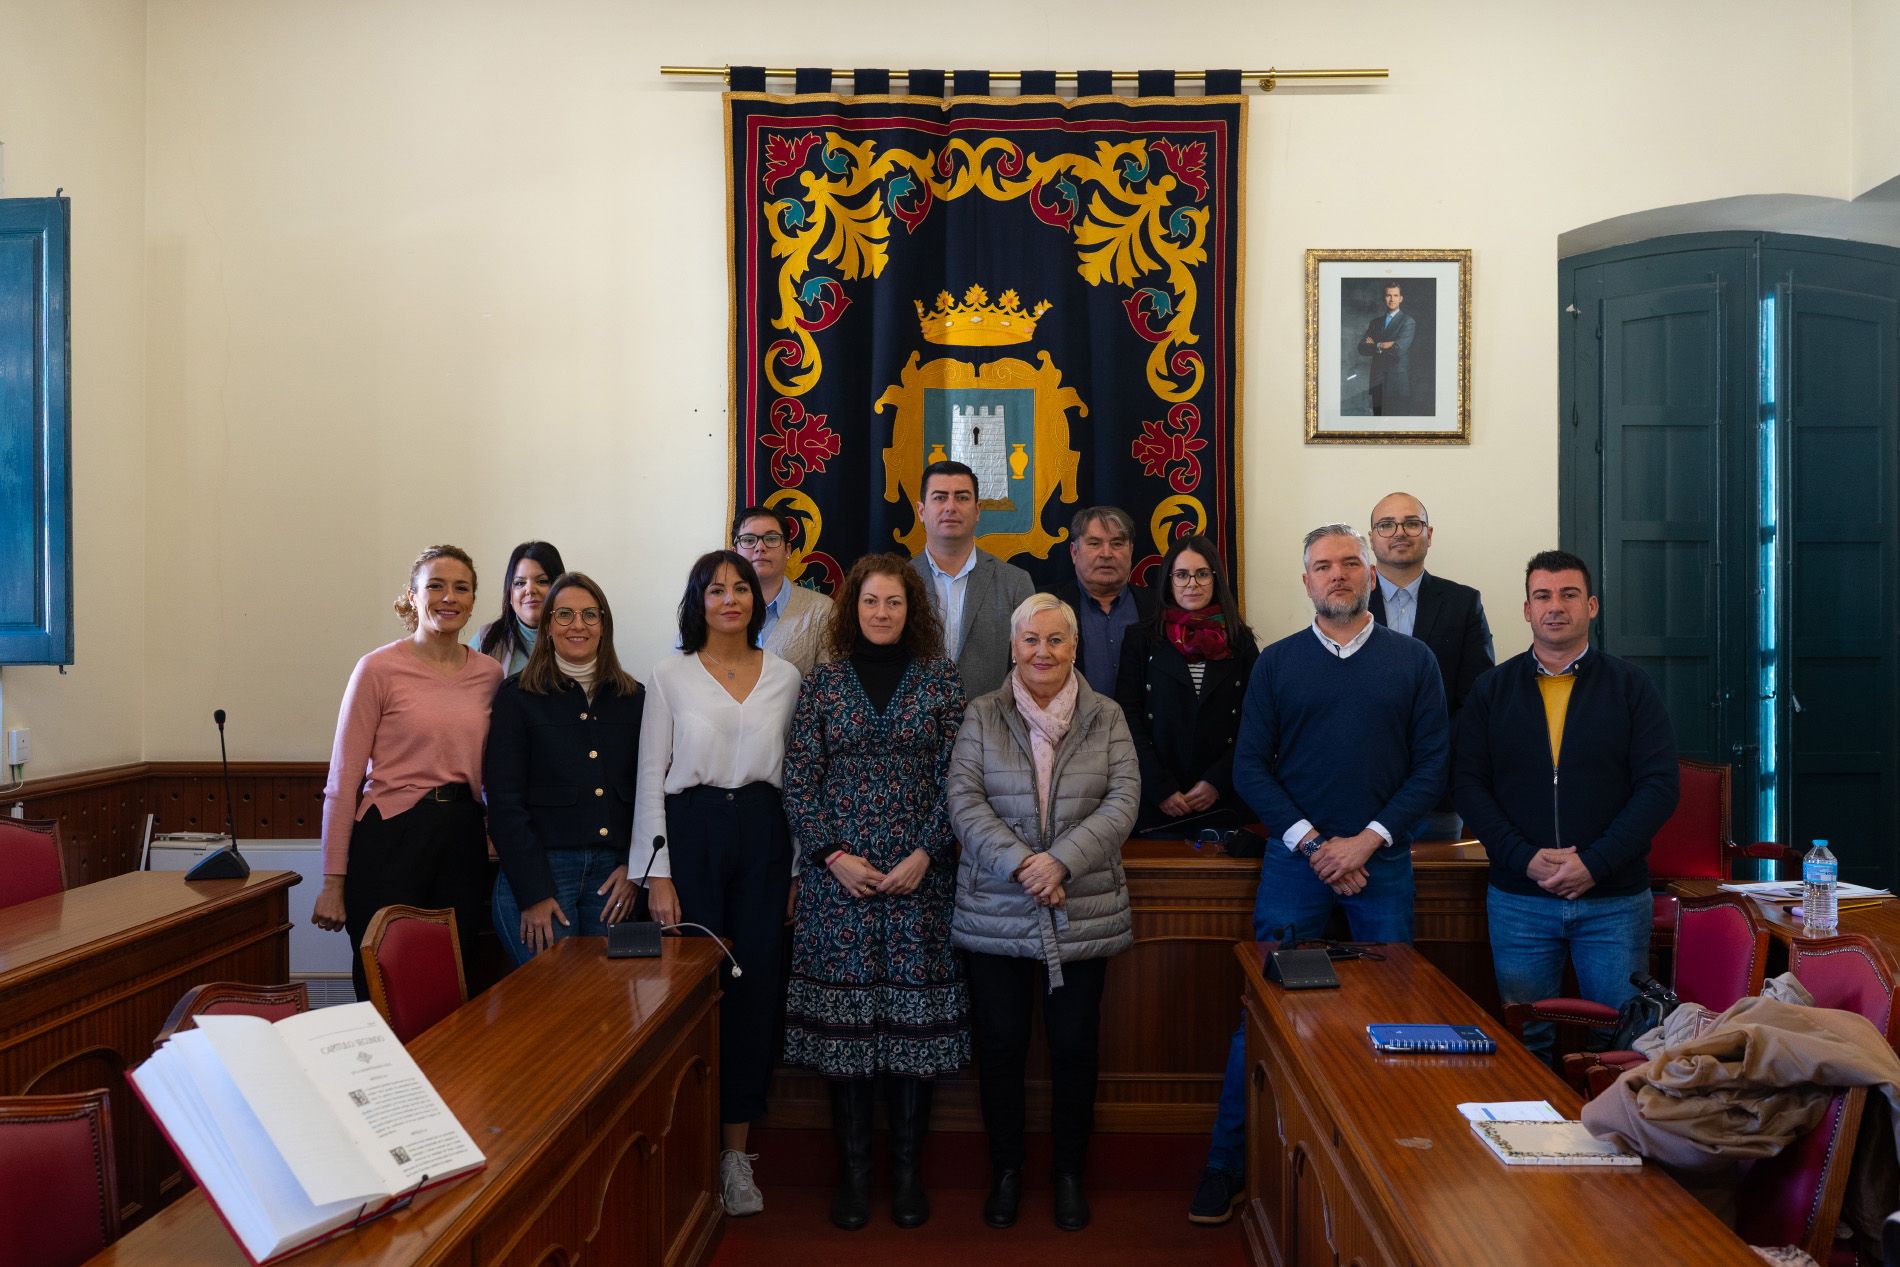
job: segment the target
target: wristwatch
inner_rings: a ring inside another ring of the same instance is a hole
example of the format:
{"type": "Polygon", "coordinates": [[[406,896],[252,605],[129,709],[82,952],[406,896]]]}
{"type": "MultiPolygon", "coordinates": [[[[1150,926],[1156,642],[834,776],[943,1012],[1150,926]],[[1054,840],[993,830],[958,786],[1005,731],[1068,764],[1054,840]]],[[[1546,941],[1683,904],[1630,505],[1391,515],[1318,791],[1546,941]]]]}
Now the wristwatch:
{"type": "Polygon", "coordinates": [[[1319,835],[1315,836],[1297,846],[1298,851],[1303,857],[1310,858],[1317,854],[1322,844],[1322,839],[1319,835]]]}

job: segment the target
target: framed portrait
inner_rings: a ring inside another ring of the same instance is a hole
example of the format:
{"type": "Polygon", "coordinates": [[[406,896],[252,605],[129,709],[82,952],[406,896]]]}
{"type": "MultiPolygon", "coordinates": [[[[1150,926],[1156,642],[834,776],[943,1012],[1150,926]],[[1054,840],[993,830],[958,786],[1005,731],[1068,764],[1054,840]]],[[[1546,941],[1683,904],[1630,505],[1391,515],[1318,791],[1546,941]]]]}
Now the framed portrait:
{"type": "Polygon", "coordinates": [[[1306,254],[1306,442],[1456,444],[1469,442],[1469,334],[1472,254],[1470,250],[1307,250],[1306,254]]]}

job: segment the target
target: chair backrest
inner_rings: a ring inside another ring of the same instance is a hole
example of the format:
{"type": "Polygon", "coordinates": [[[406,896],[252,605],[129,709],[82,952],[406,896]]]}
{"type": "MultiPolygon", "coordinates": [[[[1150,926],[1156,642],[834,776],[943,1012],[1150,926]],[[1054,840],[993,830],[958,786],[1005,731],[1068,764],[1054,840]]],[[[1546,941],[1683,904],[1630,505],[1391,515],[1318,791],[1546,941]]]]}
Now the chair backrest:
{"type": "Polygon", "coordinates": [[[1802,1247],[1817,1263],[1830,1263],[1867,1087],[1836,1088],[1819,1125],[1772,1157],[1757,1162],[1742,1179],[1736,1194],[1737,1213],[1736,1232],[1751,1245],[1802,1247]]]}
{"type": "Polygon", "coordinates": [[[1678,906],[1675,948],[1674,990],[1682,1001],[1699,1003],[1713,1012],[1723,1012],[1741,998],[1760,992],[1764,978],[1769,934],[1749,900],[1730,894],[1718,894],[1705,899],[1683,900],[1678,906]]]}
{"type": "Polygon", "coordinates": [[[0,1267],[62,1267],[82,1263],[118,1238],[119,1216],[108,1094],[104,1089],[79,1094],[0,1097],[0,1267]]]}
{"type": "Polygon", "coordinates": [[[400,1040],[406,1043],[466,1002],[467,993],[453,909],[428,909],[394,904],[375,912],[360,947],[372,1001],[400,1040]]]}
{"type": "Polygon", "coordinates": [[[0,908],[58,893],[66,887],[57,820],[31,820],[0,817],[0,908]]]}
{"type": "Polygon", "coordinates": [[[300,981],[283,985],[265,986],[225,982],[200,984],[188,991],[170,1013],[154,1041],[154,1048],[160,1046],[175,1033],[195,1027],[196,1017],[204,1015],[251,1015],[274,1021],[309,1010],[307,985],[300,981]]]}
{"type": "Polygon", "coordinates": [[[1728,765],[1678,758],[1680,793],[1677,807],[1652,839],[1648,862],[1652,879],[1659,881],[1688,878],[1726,878],[1726,848],[1730,838],[1731,769],[1728,765]]]}
{"type": "Polygon", "coordinates": [[[1862,935],[1844,934],[1827,938],[1795,938],[1789,948],[1789,969],[1812,995],[1816,1006],[1852,1011],[1865,1017],[1894,1045],[1900,1024],[1900,1007],[1896,1007],[1896,989],[1900,987],[1900,971],[1883,945],[1862,935]]]}

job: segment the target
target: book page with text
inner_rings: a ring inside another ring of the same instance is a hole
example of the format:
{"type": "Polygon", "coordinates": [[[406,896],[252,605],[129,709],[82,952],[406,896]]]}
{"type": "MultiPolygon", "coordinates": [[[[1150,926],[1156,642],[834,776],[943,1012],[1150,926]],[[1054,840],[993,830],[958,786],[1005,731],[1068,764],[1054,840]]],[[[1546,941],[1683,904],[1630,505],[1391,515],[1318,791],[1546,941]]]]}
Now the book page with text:
{"type": "Polygon", "coordinates": [[[371,1004],[364,1003],[303,1014],[277,1023],[277,1032],[323,1098],[326,1108],[350,1133],[364,1157],[383,1175],[392,1195],[398,1195],[425,1179],[437,1181],[481,1165],[486,1159],[410,1055],[371,1004]]]}
{"type": "Polygon", "coordinates": [[[388,1195],[391,1189],[380,1167],[376,1167],[335,1112],[330,1097],[313,1081],[279,1034],[277,1026],[258,1017],[209,1015],[197,1018],[197,1026],[314,1206],[326,1206],[339,1201],[364,1199],[367,1193],[388,1195]]]}

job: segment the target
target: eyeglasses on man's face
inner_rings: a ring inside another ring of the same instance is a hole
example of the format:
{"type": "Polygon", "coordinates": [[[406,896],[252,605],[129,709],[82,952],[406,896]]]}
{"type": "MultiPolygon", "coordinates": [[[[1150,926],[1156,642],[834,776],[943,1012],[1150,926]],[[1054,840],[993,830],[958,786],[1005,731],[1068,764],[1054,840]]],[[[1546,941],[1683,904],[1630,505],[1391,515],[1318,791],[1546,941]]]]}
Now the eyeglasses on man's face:
{"type": "Polygon", "coordinates": [[[781,533],[775,531],[763,534],[743,533],[735,538],[735,544],[741,549],[752,549],[762,546],[769,548],[776,548],[785,544],[787,538],[781,533]]]}
{"type": "Polygon", "coordinates": [[[555,624],[563,626],[571,625],[577,618],[586,626],[597,626],[602,618],[600,608],[592,607],[577,609],[561,607],[553,610],[551,617],[555,624]]]}
{"type": "Polygon", "coordinates": [[[1186,569],[1176,569],[1170,573],[1172,580],[1178,585],[1185,585],[1189,584],[1202,585],[1209,583],[1213,579],[1214,573],[1209,568],[1201,568],[1190,571],[1186,569]]]}
{"type": "Polygon", "coordinates": [[[1371,526],[1374,533],[1381,536],[1390,537],[1402,531],[1406,536],[1419,536],[1428,525],[1424,519],[1417,517],[1398,519],[1388,517],[1375,521],[1371,526]]]}

